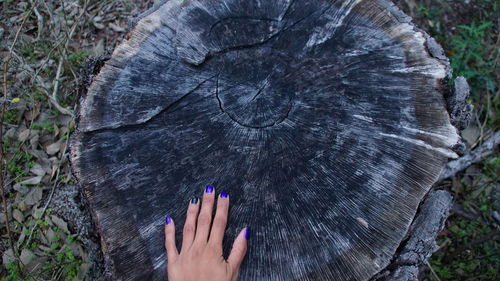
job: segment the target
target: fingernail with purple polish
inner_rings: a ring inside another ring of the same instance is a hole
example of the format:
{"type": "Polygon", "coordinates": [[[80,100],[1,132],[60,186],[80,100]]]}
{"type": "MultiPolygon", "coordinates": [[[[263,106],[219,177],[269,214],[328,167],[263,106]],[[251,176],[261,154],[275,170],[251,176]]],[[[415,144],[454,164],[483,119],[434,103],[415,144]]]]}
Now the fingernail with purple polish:
{"type": "Polygon", "coordinates": [[[245,239],[248,240],[249,240],[250,232],[250,231],[248,227],[246,227],[244,234],[245,239]]]}
{"type": "Polygon", "coordinates": [[[228,193],[226,191],[222,191],[220,194],[220,198],[227,198],[228,197],[228,193]]]}
{"type": "Polygon", "coordinates": [[[171,217],[170,216],[166,216],[165,223],[167,225],[169,225],[171,222],[171,217]]]}
{"type": "Polygon", "coordinates": [[[205,190],[206,193],[212,193],[214,191],[214,187],[212,185],[208,185],[205,190]]]}

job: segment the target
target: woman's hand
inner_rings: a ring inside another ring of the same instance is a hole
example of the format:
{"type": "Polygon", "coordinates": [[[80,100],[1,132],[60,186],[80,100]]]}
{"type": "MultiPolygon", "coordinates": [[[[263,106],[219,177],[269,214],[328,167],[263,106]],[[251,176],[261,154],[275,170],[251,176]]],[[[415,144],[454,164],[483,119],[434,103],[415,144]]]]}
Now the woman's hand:
{"type": "Polygon", "coordinates": [[[240,266],[243,260],[247,250],[247,241],[249,233],[248,228],[244,228],[239,234],[234,242],[231,252],[227,260],[223,258],[222,242],[226,226],[229,206],[229,197],[227,193],[223,191],[218,197],[215,217],[211,227],[213,206],[215,199],[215,189],[211,186],[206,187],[201,204],[199,203],[197,198],[193,198],[188,207],[186,220],[183,231],[183,235],[182,248],[179,254],[175,242],[175,226],[174,222],[170,217],[166,217],[165,232],[165,245],[167,252],[168,263],[167,268],[169,281],[236,281],[238,276],[240,266]]]}

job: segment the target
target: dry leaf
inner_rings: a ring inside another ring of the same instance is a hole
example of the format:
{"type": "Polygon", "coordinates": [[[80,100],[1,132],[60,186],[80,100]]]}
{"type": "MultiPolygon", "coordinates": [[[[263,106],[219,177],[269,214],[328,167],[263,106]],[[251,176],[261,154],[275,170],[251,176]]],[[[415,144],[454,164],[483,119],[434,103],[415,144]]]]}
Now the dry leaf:
{"type": "Polygon", "coordinates": [[[98,29],[104,29],[105,27],[105,25],[101,23],[93,22],[94,27],[96,27],[98,29]]]}
{"type": "Polygon", "coordinates": [[[24,185],[36,185],[40,183],[42,179],[43,176],[35,176],[37,177],[33,177],[25,180],[19,183],[19,184],[24,185]]]}
{"type": "Polygon", "coordinates": [[[35,136],[30,139],[30,145],[31,149],[36,149],[38,147],[39,141],[39,136],[37,133],[35,136]]]}
{"type": "Polygon", "coordinates": [[[12,217],[17,221],[20,223],[22,223],[24,220],[24,216],[22,212],[17,209],[14,209],[12,213],[12,217]]]}
{"type": "Polygon", "coordinates": [[[69,232],[67,224],[64,220],[54,215],[51,215],[51,219],[54,224],[62,230],[66,232],[69,232]]]}
{"type": "Polygon", "coordinates": [[[20,259],[23,264],[23,265],[27,265],[31,263],[36,257],[36,255],[31,251],[25,248],[21,251],[20,259]]]}
{"type": "Polygon", "coordinates": [[[13,250],[10,248],[4,252],[2,258],[3,256],[3,263],[4,267],[8,267],[6,266],[12,263],[16,261],[13,250]]]}
{"type": "Polygon", "coordinates": [[[108,26],[110,28],[116,32],[125,32],[125,29],[113,23],[109,23],[108,26]]]}
{"type": "Polygon", "coordinates": [[[461,131],[461,134],[463,138],[467,142],[469,146],[472,146],[479,138],[481,134],[481,133],[480,129],[476,126],[471,125],[473,126],[468,126],[465,130],[461,131]]]}
{"type": "Polygon", "coordinates": [[[42,189],[37,187],[33,188],[32,189],[28,194],[27,193],[25,200],[24,198],[24,203],[27,205],[35,205],[39,203],[42,198],[42,189]]]}
{"type": "Polygon", "coordinates": [[[15,185],[14,183],[13,189],[17,191],[23,195],[27,194],[29,192],[29,188],[25,186],[18,183],[16,183],[15,185]]]}
{"type": "Polygon", "coordinates": [[[46,173],[42,166],[40,164],[36,163],[30,170],[30,172],[38,176],[44,176],[46,173]]]}
{"type": "Polygon", "coordinates": [[[21,142],[23,142],[27,140],[30,134],[30,129],[26,129],[21,132],[20,132],[18,136],[18,140],[21,142]]]}
{"type": "Polygon", "coordinates": [[[60,147],[60,142],[56,142],[54,143],[53,143],[46,147],[46,151],[48,155],[53,155],[57,153],[58,151],[59,153],[60,147]]]}

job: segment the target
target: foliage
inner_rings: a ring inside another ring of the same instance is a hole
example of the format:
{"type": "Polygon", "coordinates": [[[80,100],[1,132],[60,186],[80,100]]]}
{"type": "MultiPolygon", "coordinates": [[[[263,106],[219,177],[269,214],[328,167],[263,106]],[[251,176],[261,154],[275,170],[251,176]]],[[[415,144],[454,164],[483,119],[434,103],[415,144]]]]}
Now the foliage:
{"type": "MultiPolygon", "coordinates": [[[[498,27],[499,2],[494,0],[474,0],[468,6],[460,1],[445,1],[431,0],[417,5],[415,18],[426,30],[442,44],[450,60],[454,76],[464,76],[468,81],[471,88],[471,101],[475,106],[476,120],[472,119],[472,124],[479,127],[482,132],[480,138],[486,133],[498,130],[499,124],[497,113],[500,108],[498,83],[500,76],[498,65],[499,60],[498,27]]],[[[498,223],[493,217],[493,213],[498,210],[499,195],[495,184],[499,183],[500,169],[500,159],[497,155],[483,161],[472,174],[466,174],[460,178],[455,178],[452,190],[456,200],[455,204],[463,209],[463,215],[453,215],[448,221],[439,241],[441,248],[429,261],[433,269],[441,280],[500,280],[500,255],[498,223]]],[[[435,279],[431,274],[428,278],[435,279]]]]}
{"type": "Polygon", "coordinates": [[[430,260],[432,267],[442,280],[498,280],[500,276],[500,235],[493,217],[493,212],[500,210],[498,204],[500,197],[495,187],[500,175],[499,167],[500,157],[496,156],[486,161],[482,164],[480,177],[464,180],[455,184],[454,191],[458,201],[462,203],[465,213],[472,214],[470,218],[454,216],[447,221],[447,227],[441,236],[439,242],[442,246],[442,250],[436,253],[430,260]]]}
{"type": "Polygon", "coordinates": [[[16,182],[20,180],[23,177],[27,176],[29,169],[35,165],[35,161],[34,156],[19,149],[18,143],[14,142],[11,138],[4,138],[4,149],[5,153],[8,153],[14,155],[6,162],[6,168],[9,173],[14,176],[16,182]]]}

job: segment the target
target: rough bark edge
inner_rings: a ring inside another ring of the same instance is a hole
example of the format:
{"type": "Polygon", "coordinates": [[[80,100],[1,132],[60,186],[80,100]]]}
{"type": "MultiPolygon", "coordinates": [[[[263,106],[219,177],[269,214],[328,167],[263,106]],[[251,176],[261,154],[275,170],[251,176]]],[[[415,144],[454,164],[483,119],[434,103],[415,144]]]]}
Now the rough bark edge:
{"type": "Polygon", "coordinates": [[[90,214],[86,209],[85,202],[77,185],[67,185],[55,190],[50,206],[54,213],[68,222],[68,225],[72,232],[77,234],[85,249],[88,257],[88,266],[89,266],[87,274],[84,276],[85,280],[94,280],[100,277],[103,271],[103,256],[100,250],[100,240],[98,234],[94,229],[95,227],[90,214]]]}
{"type": "MultiPolygon", "coordinates": [[[[70,141],[68,145],[69,153],[67,157],[73,179],[75,180],[79,195],[78,198],[74,198],[75,203],[83,207],[90,215],[90,225],[88,228],[88,232],[90,240],[97,244],[98,253],[94,256],[98,259],[92,262],[98,263],[96,268],[91,269],[91,276],[94,277],[100,276],[99,278],[95,278],[92,280],[111,280],[110,263],[103,251],[102,248],[103,241],[97,224],[96,223],[96,214],[92,211],[91,204],[83,191],[83,187],[79,180],[79,178],[76,174],[78,173],[71,159],[71,155],[74,151],[73,139],[74,141],[77,137],[72,135],[72,141],[70,141]]],[[[96,57],[89,57],[84,64],[81,70],[82,81],[78,89],[79,100],[75,113],[75,123],[76,129],[74,135],[79,134],[78,127],[80,116],[80,108],[87,94],[89,86],[91,85],[93,81],[105,64],[105,63],[112,57],[108,54],[96,57]]],[[[91,244],[86,245],[86,249],[93,245],[91,244]]]]}
{"type": "Polygon", "coordinates": [[[442,190],[431,190],[428,194],[423,202],[420,206],[407,234],[407,238],[403,241],[390,265],[370,279],[371,281],[394,280],[402,281],[413,280],[418,280],[419,267],[425,264],[427,260],[438,248],[436,242],[436,238],[438,234],[443,228],[452,206],[452,196],[448,191],[442,190]]]}
{"type": "MultiPolygon", "coordinates": [[[[426,263],[428,258],[438,249],[436,242],[437,235],[443,228],[452,206],[452,196],[449,192],[442,190],[437,191],[431,188],[422,200],[406,234],[389,265],[370,278],[371,281],[394,280],[403,281],[418,280],[419,268],[426,263]]],[[[470,92],[468,84],[465,78],[460,76],[453,80],[452,68],[443,48],[440,44],[425,31],[421,29],[412,22],[412,18],[404,13],[396,4],[389,0],[379,0],[380,4],[394,15],[398,21],[410,24],[416,32],[422,33],[425,40],[424,44],[430,56],[436,59],[445,66],[446,76],[440,83],[443,90],[443,96],[450,119],[450,123],[456,128],[457,132],[467,127],[472,113],[473,106],[467,102],[470,92]]],[[[465,152],[465,143],[460,139],[451,149],[457,152],[465,152]]],[[[449,164],[444,169],[436,183],[440,181],[449,164]]],[[[459,161],[459,159],[451,162],[459,161]]]]}

